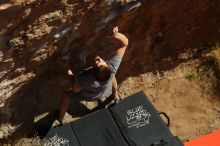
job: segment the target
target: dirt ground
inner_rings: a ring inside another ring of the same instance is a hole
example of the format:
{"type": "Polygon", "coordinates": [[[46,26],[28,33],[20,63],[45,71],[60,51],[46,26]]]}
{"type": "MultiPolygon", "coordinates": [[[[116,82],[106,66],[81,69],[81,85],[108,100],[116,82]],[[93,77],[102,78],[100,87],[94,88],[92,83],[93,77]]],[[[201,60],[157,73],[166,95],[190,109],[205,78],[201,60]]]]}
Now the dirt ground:
{"type": "MultiPolygon", "coordinates": [[[[158,71],[145,73],[135,77],[129,77],[119,85],[119,92],[121,93],[121,97],[124,98],[139,91],[144,91],[155,107],[158,111],[162,111],[167,113],[170,118],[171,122],[170,128],[173,134],[179,136],[181,140],[185,142],[192,139],[212,132],[220,129],[220,99],[219,92],[220,91],[216,90],[217,86],[217,80],[212,69],[208,66],[203,66],[200,60],[194,59],[185,63],[182,63],[175,68],[171,70],[163,72],[158,71]]],[[[66,113],[64,120],[66,122],[74,121],[82,115],[79,115],[85,113],[82,111],[89,112],[84,108],[92,109],[98,105],[94,102],[81,102],[85,107],[81,106],[75,107],[73,100],[72,106],[69,110],[69,113],[66,113]]],[[[48,117],[48,113],[44,113],[39,116],[35,117],[35,122],[40,128],[47,123],[48,125],[48,117]]],[[[49,123],[55,125],[58,123],[56,122],[49,123]]]]}
{"type": "MultiPolygon", "coordinates": [[[[63,91],[67,90],[70,86],[65,69],[60,60],[63,56],[70,54],[72,60],[71,65],[79,65],[76,59],[77,57],[87,55],[86,62],[90,63],[92,57],[98,53],[106,59],[118,44],[110,38],[113,26],[119,26],[119,30],[129,38],[129,45],[117,74],[119,89],[123,97],[127,96],[139,91],[143,90],[158,110],[166,112],[171,117],[171,130],[184,141],[209,133],[220,128],[220,113],[219,74],[213,68],[213,64],[205,63],[207,59],[204,55],[209,52],[211,47],[220,41],[220,0],[186,1],[169,0],[153,1],[154,0],[143,1],[140,7],[119,15],[109,22],[100,26],[100,21],[107,17],[111,9],[118,7],[120,5],[107,5],[106,1],[98,0],[16,0],[1,0],[0,5],[0,143],[12,143],[24,137],[31,138],[37,133],[42,135],[54,124],[55,116],[54,110],[58,108],[63,91]]],[[[70,121],[89,113],[96,103],[84,102],[79,104],[73,100],[65,120],[70,121]]]]}
{"type": "Polygon", "coordinates": [[[184,141],[190,140],[199,136],[207,134],[220,128],[220,105],[219,90],[217,95],[215,91],[216,85],[216,80],[214,75],[211,70],[205,70],[203,71],[201,67],[199,72],[197,72],[199,63],[199,61],[194,60],[186,63],[181,64],[172,70],[160,73],[159,72],[142,74],[137,77],[131,77],[129,78],[121,84],[120,91],[124,96],[143,90],[153,103],[158,111],[164,111],[170,116],[171,120],[171,129],[174,134],[179,136],[184,141]],[[191,79],[187,77],[192,76],[191,79]]]}
{"type": "MultiPolygon", "coordinates": [[[[137,92],[142,91],[146,94],[153,104],[158,111],[167,113],[171,120],[170,128],[173,133],[181,138],[185,142],[192,139],[212,132],[220,129],[220,99],[217,82],[214,72],[209,66],[203,66],[201,60],[197,59],[193,59],[185,63],[182,63],[172,70],[161,72],[158,71],[145,73],[135,77],[129,77],[119,85],[119,92],[121,93],[121,97],[124,98],[137,92]]],[[[70,114],[66,114],[65,121],[72,121],[76,118],[72,118],[70,114]]],[[[87,103],[87,108],[94,108],[94,103],[87,103]]]]}

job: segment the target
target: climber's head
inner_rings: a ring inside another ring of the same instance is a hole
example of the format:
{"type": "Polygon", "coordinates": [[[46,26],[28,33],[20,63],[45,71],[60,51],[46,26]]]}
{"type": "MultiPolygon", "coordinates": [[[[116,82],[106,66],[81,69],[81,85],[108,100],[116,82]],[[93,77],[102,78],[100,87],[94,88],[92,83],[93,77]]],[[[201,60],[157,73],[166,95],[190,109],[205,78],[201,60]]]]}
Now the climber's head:
{"type": "Polygon", "coordinates": [[[97,56],[96,56],[94,60],[94,75],[97,81],[101,82],[105,82],[109,80],[111,75],[111,71],[108,65],[101,57],[97,56]]]}

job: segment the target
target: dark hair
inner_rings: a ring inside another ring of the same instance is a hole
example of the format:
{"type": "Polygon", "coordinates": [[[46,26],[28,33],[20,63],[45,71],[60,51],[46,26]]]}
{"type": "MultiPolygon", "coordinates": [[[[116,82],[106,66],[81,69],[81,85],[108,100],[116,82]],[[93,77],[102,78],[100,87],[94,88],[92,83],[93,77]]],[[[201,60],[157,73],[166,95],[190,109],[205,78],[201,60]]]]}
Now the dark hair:
{"type": "Polygon", "coordinates": [[[105,66],[95,67],[94,65],[94,76],[97,81],[101,82],[105,82],[109,80],[111,76],[111,71],[109,67],[110,66],[105,66]]]}

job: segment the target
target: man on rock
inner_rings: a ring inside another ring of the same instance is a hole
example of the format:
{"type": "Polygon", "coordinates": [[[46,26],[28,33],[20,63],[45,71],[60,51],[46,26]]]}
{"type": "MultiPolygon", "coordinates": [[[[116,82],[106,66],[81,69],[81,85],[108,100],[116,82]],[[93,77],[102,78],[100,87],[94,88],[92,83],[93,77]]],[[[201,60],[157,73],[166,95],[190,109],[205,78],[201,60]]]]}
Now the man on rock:
{"type": "Polygon", "coordinates": [[[72,86],[71,90],[65,91],[61,100],[59,115],[58,120],[61,123],[69,105],[69,101],[71,97],[75,98],[79,98],[84,100],[91,101],[99,99],[102,97],[109,95],[109,93],[112,93],[113,98],[118,99],[117,86],[117,82],[115,76],[125,52],[128,45],[128,40],[126,36],[119,32],[118,31],[118,27],[114,27],[113,30],[113,38],[114,38],[120,41],[121,45],[116,51],[112,57],[106,61],[101,58],[99,55],[94,58],[94,62],[93,66],[88,68],[73,76],[70,70],[68,70],[68,75],[72,76],[71,83],[72,81],[72,86]]]}

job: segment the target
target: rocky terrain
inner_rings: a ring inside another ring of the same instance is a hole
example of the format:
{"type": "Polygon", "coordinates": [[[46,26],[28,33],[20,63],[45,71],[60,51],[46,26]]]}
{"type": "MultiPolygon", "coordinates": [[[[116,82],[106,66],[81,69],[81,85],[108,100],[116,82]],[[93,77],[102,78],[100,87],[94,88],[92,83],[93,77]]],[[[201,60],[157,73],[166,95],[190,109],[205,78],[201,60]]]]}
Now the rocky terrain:
{"type": "MultiPolygon", "coordinates": [[[[207,58],[211,48],[220,42],[220,0],[211,0],[195,1],[187,0],[183,1],[171,0],[144,0],[136,2],[129,0],[120,2],[112,0],[0,0],[0,125],[0,143],[10,143],[25,137],[33,137],[34,133],[40,133],[41,129],[45,129],[45,123],[49,124],[53,123],[50,113],[58,108],[63,91],[70,87],[65,68],[61,62],[62,56],[69,56],[72,66],[81,66],[80,61],[84,61],[89,66],[94,55],[99,54],[107,59],[118,45],[111,37],[113,27],[118,26],[120,31],[128,37],[130,43],[117,74],[119,89],[123,97],[141,90],[145,92],[158,110],[167,112],[171,119],[171,131],[185,141],[209,133],[220,128],[220,108],[219,85],[219,75],[207,58]],[[135,2],[135,7],[123,10],[119,13],[118,11],[131,4],[135,2]]],[[[74,118],[65,117],[67,121],[73,120],[87,110],[83,107],[77,107],[72,114],[74,118]]]]}

